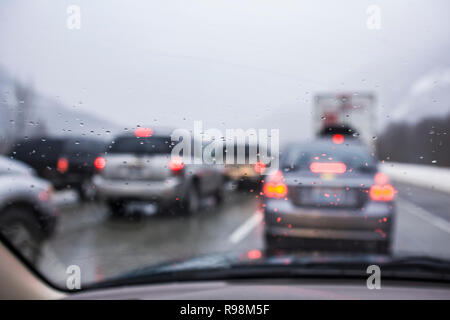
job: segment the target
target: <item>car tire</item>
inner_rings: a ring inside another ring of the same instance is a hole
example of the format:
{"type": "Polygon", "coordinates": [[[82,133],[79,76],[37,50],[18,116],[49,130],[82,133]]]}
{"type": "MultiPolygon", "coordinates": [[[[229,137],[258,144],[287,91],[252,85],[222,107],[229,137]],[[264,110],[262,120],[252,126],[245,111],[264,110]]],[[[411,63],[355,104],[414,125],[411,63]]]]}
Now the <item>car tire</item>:
{"type": "Polygon", "coordinates": [[[82,201],[93,201],[97,199],[97,192],[95,186],[92,182],[91,180],[84,180],[77,190],[79,197],[82,201]]]}
{"type": "Polygon", "coordinates": [[[34,264],[38,262],[41,250],[41,248],[45,235],[42,229],[35,212],[31,209],[24,207],[9,207],[0,214],[0,231],[5,238],[30,262],[34,264]]]}
{"type": "Polygon", "coordinates": [[[381,254],[390,255],[391,253],[391,242],[388,240],[384,241],[381,241],[377,242],[376,247],[376,249],[377,253],[381,254]]]}
{"type": "Polygon", "coordinates": [[[182,209],[185,214],[190,215],[197,213],[200,209],[200,198],[198,190],[195,186],[191,186],[188,191],[183,202],[183,204],[182,209]]]}
{"type": "Polygon", "coordinates": [[[268,233],[264,233],[264,245],[266,250],[271,250],[275,249],[279,245],[277,237],[273,235],[268,233]]]}
{"type": "Polygon", "coordinates": [[[219,206],[224,203],[225,197],[225,191],[223,186],[220,186],[216,192],[214,193],[214,197],[216,201],[216,205],[219,206]]]}
{"type": "Polygon", "coordinates": [[[246,180],[240,179],[237,182],[237,190],[242,192],[243,191],[247,191],[248,189],[248,184],[246,180]]]}
{"type": "Polygon", "coordinates": [[[110,211],[110,217],[113,218],[120,218],[125,216],[125,206],[123,201],[119,200],[108,200],[107,203],[108,207],[110,211]]]}

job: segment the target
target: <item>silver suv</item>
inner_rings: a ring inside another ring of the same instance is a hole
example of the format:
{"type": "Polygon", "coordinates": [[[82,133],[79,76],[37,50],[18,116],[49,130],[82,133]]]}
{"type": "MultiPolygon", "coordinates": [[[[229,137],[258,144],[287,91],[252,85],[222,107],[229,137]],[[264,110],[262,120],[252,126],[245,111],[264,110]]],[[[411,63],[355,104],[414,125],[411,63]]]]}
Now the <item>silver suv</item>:
{"type": "Polygon", "coordinates": [[[117,136],[108,147],[104,160],[103,169],[94,178],[94,184],[100,197],[106,201],[114,216],[122,216],[126,211],[126,205],[132,202],[151,203],[156,204],[159,210],[164,213],[182,212],[188,214],[198,211],[200,207],[200,201],[203,197],[214,196],[217,204],[223,200],[224,180],[223,168],[212,164],[184,164],[180,158],[171,157],[171,152],[174,145],[170,137],[170,132],[166,131],[138,128],[134,132],[117,136]]]}

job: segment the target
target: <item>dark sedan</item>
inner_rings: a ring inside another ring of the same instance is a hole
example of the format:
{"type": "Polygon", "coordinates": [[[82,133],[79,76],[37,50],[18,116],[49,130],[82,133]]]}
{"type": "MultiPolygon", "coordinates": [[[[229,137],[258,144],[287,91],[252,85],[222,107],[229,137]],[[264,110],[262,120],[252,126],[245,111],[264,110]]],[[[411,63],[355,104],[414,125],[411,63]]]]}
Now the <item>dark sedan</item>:
{"type": "Polygon", "coordinates": [[[104,160],[103,156],[106,145],[104,142],[95,139],[83,137],[82,138],[72,137],[46,137],[42,138],[38,138],[22,140],[15,143],[10,153],[11,158],[22,161],[33,167],[38,175],[43,178],[50,181],[56,189],[72,188],[77,191],[82,199],[87,200],[92,200],[95,196],[95,189],[92,183],[92,176],[104,167],[104,160]]]}
{"type": "Polygon", "coordinates": [[[266,180],[264,186],[265,237],[268,248],[283,248],[313,243],[316,245],[326,241],[329,248],[329,243],[343,241],[366,244],[383,253],[388,253],[391,246],[394,215],[394,199],[396,191],[384,174],[378,171],[377,161],[373,154],[364,146],[356,141],[341,143],[333,142],[333,139],[321,139],[314,142],[290,145],[280,159],[280,170],[272,172],[266,180]]]}

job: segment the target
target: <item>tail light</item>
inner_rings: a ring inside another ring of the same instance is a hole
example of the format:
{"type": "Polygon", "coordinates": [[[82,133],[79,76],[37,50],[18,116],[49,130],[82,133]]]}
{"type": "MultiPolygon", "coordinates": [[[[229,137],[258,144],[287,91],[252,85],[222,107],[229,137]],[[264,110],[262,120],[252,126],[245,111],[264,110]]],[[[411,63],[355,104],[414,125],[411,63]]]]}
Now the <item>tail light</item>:
{"type": "Polygon", "coordinates": [[[335,144],[342,144],[344,141],[345,140],[344,135],[340,134],[334,134],[332,137],[332,142],[335,144]]]}
{"type": "Polygon", "coordinates": [[[134,132],[136,137],[139,138],[147,138],[153,135],[153,130],[150,128],[145,128],[139,127],[134,130],[134,132]]]}
{"type": "Polygon", "coordinates": [[[69,163],[67,159],[62,157],[63,158],[59,158],[57,162],[57,170],[61,173],[63,173],[67,171],[68,169],[69,163]]]}
{"type": "Polygon", "coordinates": [[[252,260],[260,259],[262,257],[262,253],[261,250],[253,249],[255,250],[250,250],[247,254],[248,258],[252,260]]]}
{"type": "Polygon", "coordinates": [[[388,184],[389,185],[384,185],[382,186],[378,185],[374,185],[370,188],[369,193],[371,199],[375,201],[386,201],[384,202],[392,201],[394,198],[396,191],[394,187],[392,185],[388,184]]]}
{"type": "Polygon", "coordinates": [[[181,158],[177,157],[172,157],[169,162],[169,168],[173,171],[179,171],[184,168],[184,164],[181,158]]]}
{"type": "Polygon", "coordinates": [[[106,160],[102,157],[101,156],[97,157],[94,161],[94,165],[96,169],[100,171],[100,170],[104,169],[106,165],[106,160]]]}
{"type": "Polygon", "coordinates": [[[268,177],[268,181],[264,184],[263,189],[263,191],[266,197],[271,198],[282,198],[286,197],[288,191],[288,187],[285,183],[284,178],[281,172],[277,171],[268,177]]]}
{"type": "Polygon", "coordinates": [[[389,178],[383,173],[379,172],[374,176],[375,184],[369,189],[369,194],[370,198],[374,201],[379,201],[388,202],[393,200],[397,191],[395,189],[390,183],[389,185],[389,178]]]}
{"type": "Polygon", "coordinates": [[[256,162],[254,166],[254,169],[256,173],[261,174],[265,172],[266,168],[266,164],[262,162],[256,162]]]}
{"type": "Polygon", "coordinates": [[[39,200],[45,202],[50,200],[54,192],[53,187],[49,187],[45,190],[43,190],[39,192],[38,196],[39,200]]]}
{"type": "Polygon", "coordinates": [[[347,168],[345,163],[339,162],[312,162],[310,165],[310,171],[314,173],[324,173],[341,174],[345,172],[346,172],[347,168]]]}
{"type": "Polygon", "coordinates": [[[389,179],[387,175],[381,172],[377,172],[374,177],[375,183],[377,185],[384,185],[389,183],[389,179]]]}

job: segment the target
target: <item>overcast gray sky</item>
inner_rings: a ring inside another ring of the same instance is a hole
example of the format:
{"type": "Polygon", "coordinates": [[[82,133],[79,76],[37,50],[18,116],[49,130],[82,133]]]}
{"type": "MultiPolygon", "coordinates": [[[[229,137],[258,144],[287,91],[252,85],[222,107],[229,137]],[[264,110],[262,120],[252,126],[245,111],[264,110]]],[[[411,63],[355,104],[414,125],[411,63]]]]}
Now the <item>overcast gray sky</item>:
{"type": "Polygon", "coordinates": [[[413,87],[425,77],[450,68],[449,2],[445,0],[423,1],[375,1],[353,0],[349,1],[243,0],[116,1],[108,0],[34,1],[2,0],[0,7],[0,66],[22,81],[32,81],[37,90],[49,96],[58,97],[64,103],[123,125],[156,123],[191,126],[193,120],[204,120],[208,126],[243,127],[285,127],[291,134],[309,127],[312,95],[317,91],[338,90],[373,90],[378,94],[381,120],[400,104],[404,110],[398,116],[408,114],[408,106],[404,106],[413,87]],[[66,27],[67,7],[73,3],[81,8],[81,30],[70,30],[66,27]],[[381,30],[368,30],[366,9],[373,3],[381,8],[381,30]]]}

